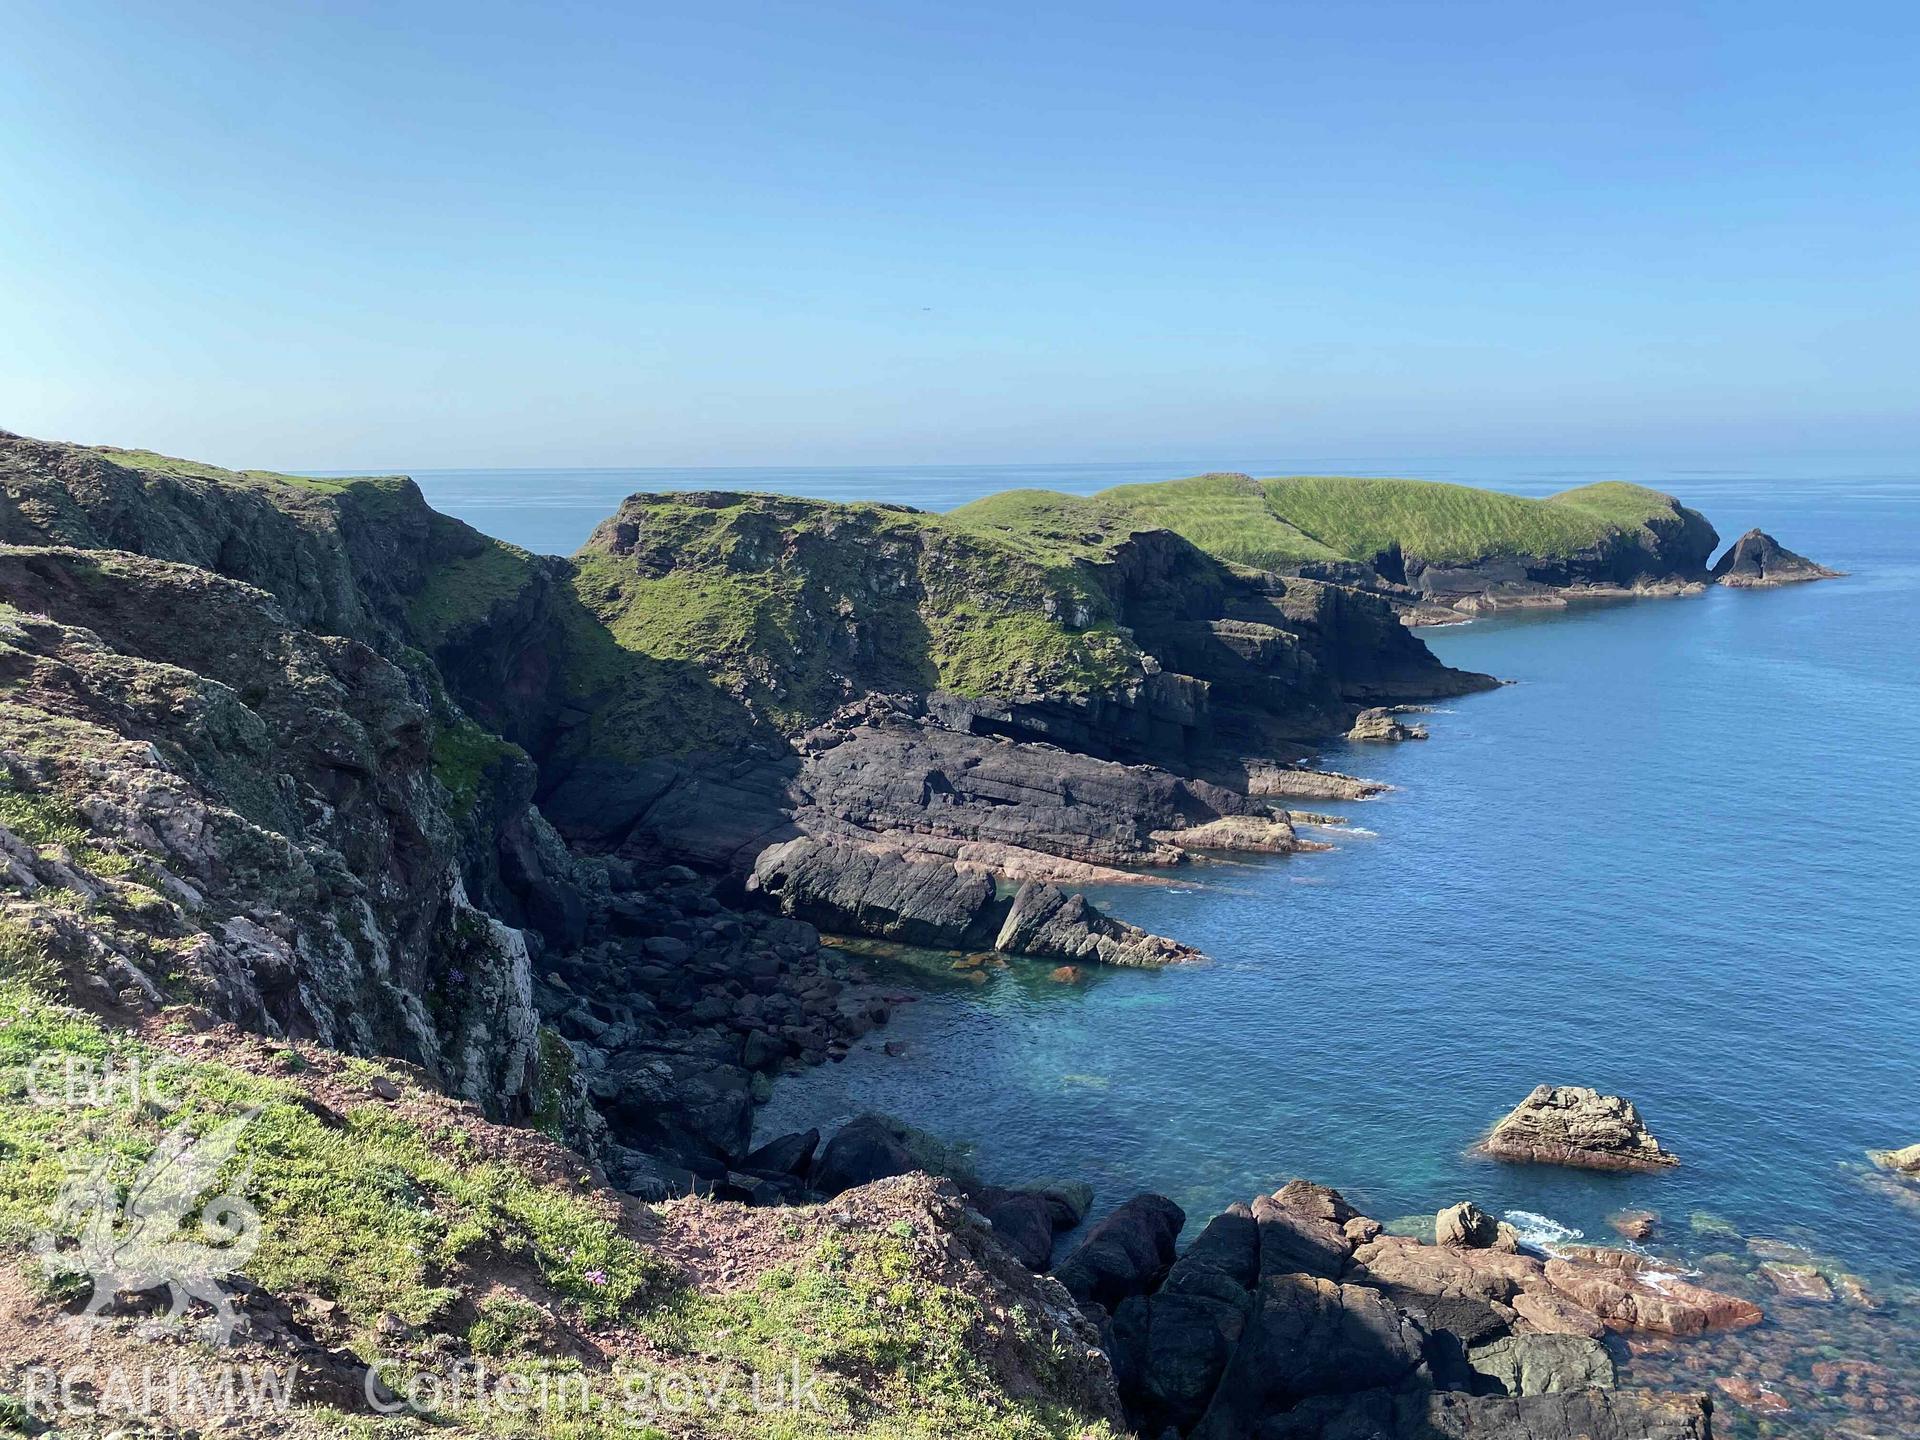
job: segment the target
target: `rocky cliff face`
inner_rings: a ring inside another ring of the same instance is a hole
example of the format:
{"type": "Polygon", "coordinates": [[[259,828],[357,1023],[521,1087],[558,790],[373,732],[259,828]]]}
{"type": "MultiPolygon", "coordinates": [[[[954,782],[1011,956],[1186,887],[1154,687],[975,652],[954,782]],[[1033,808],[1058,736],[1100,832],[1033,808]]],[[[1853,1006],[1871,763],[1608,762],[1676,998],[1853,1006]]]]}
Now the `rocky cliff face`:
{"type": "Polygon", "coordinates": [[[510,1114],[530,1111],[537,1087],[534,1011],[525,939],[471,903],[460,861],[460,812],[479,803],[478,759],[468,789],[456,792],[434,774],[435,744],[473,744],[505,770],[500,783],[531,788],[530,768],[490,738],[463,738],[455,722],[437,721],[404,672],[358,641],[295,628],[269,594],[198,568],[117,552],[17,547],[0,552],[0,591],[9,606],[0,648],[7,698],[0,710],[0,759],[5,765],[6,924],[13,946],[45,948],[74,990],[109,1008],[142,1010],[167,999],[193,998],[260,1032],[414,1060],[452,1090],[510,1114]]]}
{"type": "MultiPolygon", "coordinates": [[[[948,912],[980,875],[1071,884],[1112,877],[1112,865],[1178,863],[1205,849],[1304,849],[1282,809],[1181,775],[1243,770],[1242,757],[1291,757],[1377,699],[1462,692],[1492,682],[1441,667],[1381,598],[1328,583],[1233,570],[1168,531],[1130,534],[1071,558],[1006,543],[904,508],[715,493],[631,497],[572,560],[547,566],[486,561],[504,577],[488,605],[408,605],[458,617],[421,638],[463,701],[536,756],[542,809],[574,841],[641,861],[678,861],[744,877],[791,914],[883,936],[1015,936],[976,904],[958,929],[948,912]],[[757,874],[759,857],[804,835],[818,843],[757,874]]],[[[1050,939],[1047,952],[1178,956],[1178,947],[1114,947],[1110,924],[1090,913],[1077,940],[1050,939]]]]}
{"type": "Polygon", "coordinates": [[[555,706],[547,637],[572,620],[551,568],[432,513],[408,481],[321,484],[8,438],[0,451],[0,597],[6,601],[0,739],[5,961],[50,967],[67,990],[124,1017],[187,998],[262,1033],[413,1061],[448,1090],[596,1146],[604,1141],[680,1191],[719,1180],[746,1145],[753,1103],[781,1063],[817,1060],[874,1024],[879,1008],[803,923],[730,912],[694,874],[592,858],[570,848],[532,804],[540,774],[528,754],[473,718],[455,695],[537,739],[555,706]],[[515,638],[488,655],[471,638],[494,630],[515,638]],[[456,689],[426,650],[448,659],[456,689]]]}
{"type": "Polygon", "coordinates": [[[1540,604],[1588,595],[1647,593],[1685,593],[1703,586],[1709,578],[1707,564],[1718,542],[1717,532],[1704,515],[1667,496],[1634,527],[1616,528],[1588,542],[1562,551],[1538,553],[1494,547],[1478,557],[1429,558],[1416,552],[1401,554],[1399,578],[1425,602],[1468,612],[1508,604],[1540,604]]]}
{"type": "Polygon", "coordinates": [[[1147,531],[1120,539],[1093,568],[1133,635],[1165,675],[1182,678],[1192,687],[1204,717],[1181,730],[1181,749],[1155,743],[1151,734],[1110,748],[1119,755],[1179,764],[1227,751],[1240,755],[1299,754],[1324,735],[1345,729],[1357,709],[1385,701],[1455,695],[1489,687],[1489,678],[1442,666],[1420,639],[1405,632],[1391,598],[1355,586],[1226,566],[1171,531],[1147,531]]]}
{"type": "Polygon", "coordinates": [[[1096,565],[1044,563],[909,511],[725,495],[635,498],[575,561],[541,561],[435,514],[406,480],[314,481],[8,437],[0,441],[0,591],[17,612],[8,633],[9,915],[21,953],[54,954],[72,990],[124,1011],[190,997],[260,1032],[404,1058],[498,1113],[609,1132],[634,1184],[726,1183],[771,1070],[825,1057],[884,1011],[801,922],[1074,961],[1160,965],[1192,952],[1104,917],[1064,886],[1222,848],[1298,849],[1286,812],[1233,790],[1103,754],[1185,761],[1268,727],[1303,737],[1377,686],[1472,683],[1437,666],[1370,596],[1234,573],[1171,535],[1134,537],[1096,565]],[[714,900],[705,881],[654,879],[682,861],[792,917],[778,933],[714,900]]]}

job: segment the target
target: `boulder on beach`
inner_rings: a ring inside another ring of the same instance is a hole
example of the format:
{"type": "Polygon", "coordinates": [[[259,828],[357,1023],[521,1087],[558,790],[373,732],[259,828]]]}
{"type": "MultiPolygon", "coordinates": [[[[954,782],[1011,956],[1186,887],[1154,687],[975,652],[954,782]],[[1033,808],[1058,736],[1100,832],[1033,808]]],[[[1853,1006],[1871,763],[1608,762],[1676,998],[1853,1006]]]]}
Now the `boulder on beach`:
{"type": "Polygon", "coordinates": [[[1736,540],[1713,566],[1711,574],[1717,583],[1736,588],[1766,588],[1841,576],[1842,572],[1832,570],[1784,548],[1771,536],[1756,528],[1748,531],[1736,540]]]}
{"type": "Polygon", "coordinates": [[[1504,1160],[1601,1170],[1654,1171],[1678,1164],[1678,1159],[1650,1134],[1632,1103],[1622,1097],[1603,1095],[1588,1087],[1540,1085],[1494,1127],[1482,1146],[1486,1154],[1504,1160]]]}

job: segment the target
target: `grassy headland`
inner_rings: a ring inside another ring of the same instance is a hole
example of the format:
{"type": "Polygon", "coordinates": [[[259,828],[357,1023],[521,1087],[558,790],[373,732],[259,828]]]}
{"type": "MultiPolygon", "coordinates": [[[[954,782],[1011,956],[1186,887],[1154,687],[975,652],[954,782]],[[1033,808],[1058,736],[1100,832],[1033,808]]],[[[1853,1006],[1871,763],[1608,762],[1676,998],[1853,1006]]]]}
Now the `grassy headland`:
{"type": "Polygon", "coordinates": [[[1135,529],[1168,528],[1223,561],[1279,572],[1322,561],[1366,561],[1393,547],[1431,563],[1465,563],[1495,555],[1565,557],[1602,543],[1612,536],[1640,532],[1675,512],[1673,498],[1643,487],[1613,481],[1590,485],[1538,500],[1462,485],[1426,481],[1340,477],[1294,477],[1258,480],[1243,475],[1211,474],[1184,479],[1116,487],[1085,498],[1034,490],[1008,491],[958,508],[947,517],[951,523],[1016,542],[1032,541],[1062,554],[1090,555],[1135,529]]]}
{"type": "Polygon", "coordinates": [[[821,502],[752,494],[632,496],[572,560],[572,591],[623,651],[659,661],[697,661],[727,690],[782,725],[805,724],[851,696],[849,678],[861,689],[909,691],[942,688],[962,694],[1091,693],[1138,674],[1139,654],[1119,629],[1111,601],[1091,574],[1062,555],[1045,553],[902,507],[821,502]]]}

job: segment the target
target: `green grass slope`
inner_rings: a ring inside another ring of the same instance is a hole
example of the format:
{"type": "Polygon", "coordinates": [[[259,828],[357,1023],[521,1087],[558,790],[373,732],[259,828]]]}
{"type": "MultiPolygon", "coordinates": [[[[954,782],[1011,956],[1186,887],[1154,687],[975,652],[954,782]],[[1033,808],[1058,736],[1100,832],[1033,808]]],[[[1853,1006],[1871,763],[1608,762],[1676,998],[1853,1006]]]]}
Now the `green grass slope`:
{"type": "Polygon", "coordinates": [[[573,559],[572,591],[623,652],[657,662],[697,662],[754,711],[787,728],[813,722],[857,691],[946,689],[960,694],[1091,693],[1139,674],[1139,653],[1116,624],[1110,600],[1063,545],[1018,545],[903,507],[796,500],[764,495],[632,496],[573,559]]]}
{"type": "Polygon", "coordinates": [[[1096,558],[1135,530],[1169,529],[1220,559],[1261,569],[1275,569],[1308,561],[1341,559],[1341,555],[1273,512],[1259,483],[1241,475],[1209,474],[1188,479],[1117,487],[1083,499],[1039,490],[1010,491],[960,507],[946,517],[953,524],[1018,544],[1037,543],[1049,554],[1070,558],[1096,558]]]}
{"type": "Polygon", "coordinates": [[[1296,477],[1265,481],[1262,487],[1269,509],[1348,558],[1365,559],[1397,542],[1405,553],[1435,563],[1471,561],[1488,555],[1566,556],[1599,543],[1613,532],[1638,530],[1672,510],[1672,498],[1649,489],[1620,483],[1597,485],[1539,500],[1461,485],[1427,481],[1325,477],[1296,477]]]}
{"type": "Polygon", "coordinates": [[[182,478],[191,478],[226,484],[275,485],[327,493],[336,493],[364,483],[398,482],[398,476],[311,477],[258,469],[234,470],[204,462],[163,455],[149,450],[107,446],[81,447],[114,464],[130,469],[182,478]]]}
{"type": "Polygon", "coordinates": [[[1224,561],[1265,569],[1284,569],[1318,561],[1365,561],[1394,545],[1428,563],[1459,564],[1497,555],[1568,557],[1620,535],[1635,535],[1676,514],[1671,496],[1618,481],[1591,485],[1541,500],[1455,484],[1409,480],[1338,477],[1288,477],[1260,481],[1241,475],[1211,474],[1184,479],[1117,487],[1083,498],[1025,489],[992,496],[950,512],[949,521],[1017,544],[1031,543],[1061,555],[1095,555],[1132,530],[1168,528],[1224,561]]]}
{"type": "MultiPolygon", "coordinates": [[[[212,1311],[196,1304],[181,1332],[142,1324],[167,1292],[127,1297],[84,1335],[90,1375],[298,1366],[293,1404],[209,1427],[245,1439],[561,1436],[574,1440],[1115,1440],[1113,1400],[1083,1338],[1047,1310],[1037,1285],[963,1217],[960,1200],[923,1176],[880,1183],[821,1206],[774,1212],[687,1198],[654,1209],[596,1183],[586,1160],[534,1132],[491,1124],[395,1067],[205,1024],[193,1011],[167,1011],[129,1032],[9,979],[0,991],[0,1430],[135,1434],[66,1410],[31,1416],[51,1404],[31,1372],[74,1363],[65,1323],[89,1298],[88,1205],[68,1206],[70,1181],[96,1167],[116,1205],[170,1140],[236,1127],[233,1153],[184,1202],[229,1191],[251,1208],[248,1313],[270,1294],[312,1340],[304,1351],[287,1331],[242,1329],[234,1349],[213,1349],[195,1336],[212,1311]],[[381,1418],[363,1412],[361,1365],[421,1404],[381,1418]],[[753,1375],[805,1380],[805,1398],[755,1405],[753,1375]],[[710,1404],[670,1408],[638,1383],[671,1375],[710,1404]],[[485,1403],[513,1390],[452,1383],[477,1368],[524,1386],[517,1404],[485,1403]]],[[[142,1434],[191,1433],[157,1421],[142,1434]]],[[[190,1402],[177,1418],[209,1426],[190,1402]]]]}

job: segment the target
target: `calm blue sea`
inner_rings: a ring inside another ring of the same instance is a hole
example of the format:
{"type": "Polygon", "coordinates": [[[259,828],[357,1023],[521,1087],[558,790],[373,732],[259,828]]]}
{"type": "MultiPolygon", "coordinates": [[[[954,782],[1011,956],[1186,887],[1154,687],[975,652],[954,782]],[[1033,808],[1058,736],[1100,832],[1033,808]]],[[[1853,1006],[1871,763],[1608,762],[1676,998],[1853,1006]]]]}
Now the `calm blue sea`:
{"type": "MultiPolygon", "coordinates": [[[[1166,973],[1107,972],[1067,989],[1020,965],[977,987],[927,976],[891,1026],[841,1063],[782,1080],[759,1125],[766,1135],[878,1108],[975,1147],[980,1170],[1006,1182],[1054,1174],[1092,1180],[1106,1206],[1148,1187],[1172,1195],[1196,1218],[1297,1175],[1330,1183],[1382,1219],[1435,1209],[1459,1199],[1611,1239],[1603,1217],[1624,1205],[1661,1211],[1667,1246],[1689,1255],[1728,1244],[1688,1222],[1707,1211],[1742,1232],[1795,1240],[1870,1276],[1887,1296],[1920,1281],[1920,1213],[1862,1183],[1863,1151],[1920,1140],[1920,671],[1912,625],[1920,609],[1920,464],[1764,464],[1720,470],[1450,462],[1380,468],[1349,456],[1267,463],[1256,458],[1195,465],[826,471],[414,472],[433,502],[500,536],[540,550],[571,549],[627,490],[727,486],[945,507],[1016,484],[1080,490],[1213,468],[1424,475],[1541,494],[1600,478],[1630,479],[1681,494],[1730,538],[1753,523],[1851,578],[1785,590],[1631,602],[1503,618],[1427,633],[1443,658],[1517,683],[1444,706],[1425,744],[1327,749],[1326,764],[1392,782],[1391,796],[1350,806],[1334,852],[1206,868],[1200,888],[1130,887],[1097,897],[1121,916],[1203,947],[1213,962],[1166,973]],[[1684,1166],[1661,1178],[1494,1166],[1467,1153],[1492,1121],[1540,1081],[1589,1084],[1630,1096],[1684,1166]]],[[[1909,1294],[1875,1323],[1916,1313],[1909,1294]]]]}

